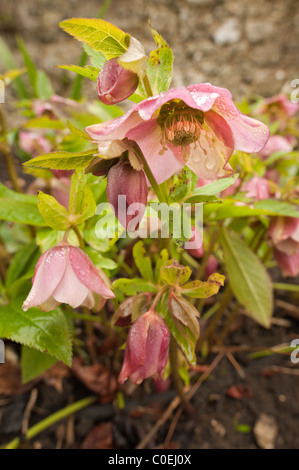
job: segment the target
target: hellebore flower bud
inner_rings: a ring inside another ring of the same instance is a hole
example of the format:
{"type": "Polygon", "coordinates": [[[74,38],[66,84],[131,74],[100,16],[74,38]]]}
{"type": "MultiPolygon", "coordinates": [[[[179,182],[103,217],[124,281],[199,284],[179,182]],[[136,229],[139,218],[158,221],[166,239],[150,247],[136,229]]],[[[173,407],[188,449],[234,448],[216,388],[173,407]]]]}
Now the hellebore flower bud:
{"type": "Polygon", "coordinates": [[[79,248],[67,244],[56,246],[50,249],[43,254],[36,265],[32,289],[23,304],[24,311],[31,307],[42,306],[44,310],[50,310],[60,303],[66,303],[75,308],[81,305],[85,305],[89,308],[93,308],[95,303],[92,293],[97,294],[105,298],[111,298],[115,296],[108,286],[103,272],[94,266],[89,257],[79,248]]]}
{"type": "Polygon", "coordinates": [[[109,203],[113,206],[116,216],[121,224],[130,231],[136,230],[138,227],[141,221],[145,211],[147,202],[147,184],[145,174],[143,170],[139,171],[133,169],[130,164],[122,161],[121,161],[109,170],[107,181],[107,195],[109,203]]]}
{"type": "Polygon", "coordinates": [[[133,324],[129,332],[126,345],[124,361],[119,378],[119,383],[124,383],[129,376],[133,383],[139,384],[145,379],[157,373],[160,377],[166,365],[168,357],[170,338],[170,332],[164,320],[153,310],[149,310],[138,318],[133,324]]]}
{"type": "Polygon", "coordinates": [[[282,216],[273,218],[270,224],[268,234],[271,239],[274,246],[274,255],[276,260],[282,271],[283,276],[289,276],[296,277],[299,273],[299,219],[288,217],[280,217],[282,216]]]}
{"type": "Polygon", "coordinates": [[[119,65],[116,58],[114,58],[107,61],[100,72],[97,79],[97,88],[98,96],[101,102],[107,105],[115,104],[123,101],[134,93],[138,85],[139,80],[137,75],[135,73],[125,69],[119,65]]]}

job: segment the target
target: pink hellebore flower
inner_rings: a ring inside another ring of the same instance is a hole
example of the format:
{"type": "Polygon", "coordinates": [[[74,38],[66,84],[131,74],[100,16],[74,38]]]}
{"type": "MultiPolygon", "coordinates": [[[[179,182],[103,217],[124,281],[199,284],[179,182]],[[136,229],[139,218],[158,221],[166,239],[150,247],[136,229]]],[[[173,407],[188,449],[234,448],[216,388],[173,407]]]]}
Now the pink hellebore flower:
{"type": "Polygon", "coordinates": [[[167,363],[170,339],[170,332],[164,320],[153,310],[149,310],[138,318],[133,324],[129,331],[125,352],[124,360],[118,381],[123,384],[129,376],[132,382],[139,384],[145,379],[157,373],[160,377],[167,363]]]}
{"type": "Polygon", "coordinates": [[[286,115],[290,117],[296,114],[299,110],[299,103],[294,103],[288,99],[286,95],[282,93],[266,99],[262,102],[262,103],[257,109],[259,113],[263,113],[267,111],[268,110],[272,110],[283,111],[286,115]]]}
{"type": "Polygon", "coordinates": [[[296,277],[299,273],[299,218],[284,217],[280,217],[276,217],[271,221],[268,234],[272,240],[274,247],[274,256],[281,269],[284,276],[289,276],[296,277]]]}
{"type": "Polygon", "coordinates": [[[129,70],[124,69],[121,65],[119,65],[116,58],[114,58],[107,61],[100,72],[97,79],[97,90],[100,101],[107,105],[115,104],[123,101],[133,94],[137,87],[139,82],[138,76],[129,70]]]}
{"type": "Polygon", "coordinates": [[[82,305],[93,308],[95,303],[92,292],[106,298],[111,298],[115,296],[108,286],[103,272],[95,267],[89,258],[80,248],[69,245],[62,244],[54,247],[44,253],[40,258],[36,266],[34,276],[32,289],[23,304],[24,311],[31,307],[40,306],[45,310],[50,310],[60,303],[66,303],[75,308],[82,305]]]}
{"type": "Polygon", "coordinates": [[[292,142],[291,144],[290,140],[285,137],[278,135],[271,135],[267,143],[264,148],[260,150],[259,155],[264,158],[266,158],[270,156],[274,153],[280,151],[286,152],[287,153],[292,151],[293,147],[292,142]]]}
{"type": "Polygon", "coordinates": [[[213,86],[209,82],[170,90],[133,105],[125,115],[107,122],[89,126],[85,129],[92,139],[98,144],[99,154],[105,158],[113,158],[118,157],[125,151],[136,152],[136,143],[144,155],[157,182],[161,183],[180,170],[186,165],[200,177],[206,179],[212,179],[226,176],[231,173],[232,169],[228,162],[234,149],[250,152],[258,152],[263,148],[269,138],[269,130],[266,125],[241,113],[233,103],[229,90],[213,86]]]}
{"type": "Polygon", "coordinates": [[[41,154],[48,153],[52,150],[50,142],[43,136],[35,132],[31,132],[21,131],[19,134],[19,145],[21,149],[25,152],[29,154],[33,157],[35,157],[41,154]]]}
{"type": "Polygon", "coordinates": [[[245,191],[248,198],[253,198],[258,201],[259,200],[261,200],[266,199],[270,197],[270,187],[269,183],[267,179],[258,177],[259,176],[254,176],[242,186],[242,191],[245,191]]]}

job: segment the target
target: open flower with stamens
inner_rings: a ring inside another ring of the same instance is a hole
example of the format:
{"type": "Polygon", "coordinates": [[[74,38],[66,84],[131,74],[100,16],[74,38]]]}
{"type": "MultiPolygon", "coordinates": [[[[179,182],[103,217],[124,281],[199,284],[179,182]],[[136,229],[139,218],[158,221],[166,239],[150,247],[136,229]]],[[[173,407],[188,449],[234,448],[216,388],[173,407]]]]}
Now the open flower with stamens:
{"type": "Polygon", "coordinates": [[[65,244],[61,244],[50,249],[43,254],[36,265],[32,288],[23,304],[23,310],[26,311],[29,307],[41,306],[42,309],[47,311],[52,309],[60,303],[66,303],[75,308],[81,305],[91,308],[95,306],[95,301],[92,292],[102,297],[107,298],[115,297],[108,284],[105,274],[99,269],[95,267],[89,257],[80,248],[65,244]]]}
{"type": "Polygon", "coordinates": [[[133,106],[125,115],[107,122],[89,126],[86,129],[92,140],[98,144],[99,154],[105,158],[114,158],[120,156],[124,151],[135,152],[142,151],[157,182],[160,183],[167,179],[186,165],[201,178],[212,179],[223,177],[231,173],[232,169],[228,162],[230,157],[235,149],[248,152],[258,152],[263,148],[269,138],[269,130],[266,125],[241,113],[233,103],[229,90],[213,86],[209,82],[171,90],[149,98],[133,106]]]}

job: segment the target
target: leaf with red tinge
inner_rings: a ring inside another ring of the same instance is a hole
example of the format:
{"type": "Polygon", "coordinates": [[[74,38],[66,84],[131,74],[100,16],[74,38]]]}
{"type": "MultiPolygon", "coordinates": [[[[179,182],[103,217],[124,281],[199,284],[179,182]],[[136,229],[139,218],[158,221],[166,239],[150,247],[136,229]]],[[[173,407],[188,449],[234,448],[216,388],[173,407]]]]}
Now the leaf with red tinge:
{"type": "Polygon", "coordinates": [[[113,449],[113,447],[112,422],[102,423],[94,427],[89,433],[86,437],[81,446],[82,449],[113,449]]]}
{"type": "Polygon", "coordinates": [[[226,395],[236,400],[241,400],[244,398],[252,398],[253,395],[251,389],[250,389],[247,387],[240,385],[236,385],[238,386],[232,386],[228,389],[226,391],[226,395]]]}
{"type": "Polygon", "coordinates": [[[102,403],[110,403],[113,399],[115,395],[117,388],[117,380],[115,376],[111,372],[111,371],[102,364],[96,364],[89,366],[84,366],[82,358],[74,358],[72,366],[72,370],[79,380],[90,390],[98,394],[99,398],[102,403]]]}

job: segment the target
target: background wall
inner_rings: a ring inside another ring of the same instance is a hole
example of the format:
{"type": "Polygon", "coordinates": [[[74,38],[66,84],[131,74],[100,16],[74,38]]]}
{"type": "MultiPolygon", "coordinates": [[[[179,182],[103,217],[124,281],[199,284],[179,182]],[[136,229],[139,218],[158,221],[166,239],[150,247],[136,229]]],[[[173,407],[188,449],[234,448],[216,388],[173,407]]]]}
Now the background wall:
{"type": "MultiPolygon", "coordinates": [[[[292,79],[299,78],[299,6],[297,0],[152,0],[112,0],[106,19],[143,41],[148,53],[154,46],[147,24],[148,17],[152,24],[165,38],[173,48],[175,56],[175,86],[204,81],[209,81],[216,85],[228,87],[236,100],[248,93],[257,93],[267,96],[282,91],[291,92],[290,83],[292,79]]],[[[81,49],[80,44],[59,29],[58,22],[71,16],[95,17],[103,2],[97,0],[7,0],[0,3],[0,33],[16,51],[14,37],[17,33],[25,39],[28,48],[40,68],[44,68],[56,82],[56,91],[64,94],[62,79],[64,72],[54,68],[56,64],[77,63],[81,49]]]]}

